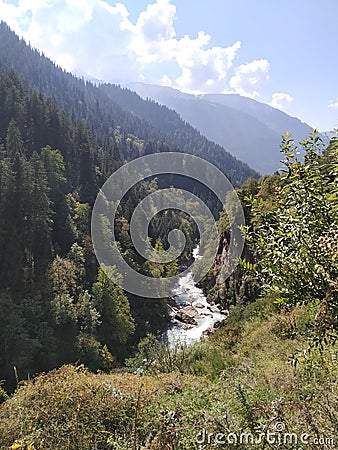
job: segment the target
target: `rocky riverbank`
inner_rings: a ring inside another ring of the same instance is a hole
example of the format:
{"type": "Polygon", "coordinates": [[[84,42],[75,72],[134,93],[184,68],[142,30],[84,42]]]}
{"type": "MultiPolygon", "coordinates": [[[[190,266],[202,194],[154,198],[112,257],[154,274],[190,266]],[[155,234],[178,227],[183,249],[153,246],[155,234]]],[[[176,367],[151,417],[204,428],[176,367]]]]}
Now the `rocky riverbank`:
{"type": "Polygon", "coordinates": [[[195,285],[193,279],[191,272],[180,278],[178,286],[174,289],[172,298],[169,300],[168,305],[170,310],[171,320],[169,328],[165,333],[165,338],[168,342],[170,347],[180,343],[190,345],[199,341],[201,337],[213,333],[215,329],[219,327],[226,318],[229,312],[225,310],[221,310],[220,305],[210,305],[207,300],[202,290],[195,285]]]}

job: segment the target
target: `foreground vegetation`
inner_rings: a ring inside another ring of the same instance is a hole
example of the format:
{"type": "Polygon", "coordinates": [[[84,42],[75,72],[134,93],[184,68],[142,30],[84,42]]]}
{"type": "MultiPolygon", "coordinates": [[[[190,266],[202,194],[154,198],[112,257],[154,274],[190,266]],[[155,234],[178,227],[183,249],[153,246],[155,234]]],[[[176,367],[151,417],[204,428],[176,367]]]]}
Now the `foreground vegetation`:
{"type": "MultiPolygon", "coordinates": [[[[185,357],[181,358],[179,352],[170,351],[163,346],[157,353],[158,359],[148,366],[146,375],[89,373],[84,367],[65,366],[20,385],[15,394],[0,407],[0,449],[7,449],[110,449],[172,449],[217,448],[238,449],[264,448],[275,449],[312,448],[335,449],[337,444],[338,411],[337,366],[338,348],[330,345],[321,353],[314,350],[295,365],[290,355],[305,352],[309,343],[303,337],[313,325],[313,315],[319,307],[298,307],[282,311],[269,299],[262,299],[246,307],[234,307],[226,324],[215,335],[185,351],[185,357]],[[304,433],[309,434],[308,444],[286,444],[281,447],[267,433],[283,431],[300,436],[304,433]],[[204,428],[208,434],[223,433],[227,442],[218,444],[214,441],[199,448],[204,428]],[[255,444],[240,444],[239,440],[242,433],[250,433],[257,439],[263,434],[262,442],[255,444]],[[321,446],[316,445],[313,440],[321,438],[321,446]],[[234,442],[238,435],[238,445],[234,442]]],[[[151,360],[151,349],[147,347],[147,356],[151,360]]]]}

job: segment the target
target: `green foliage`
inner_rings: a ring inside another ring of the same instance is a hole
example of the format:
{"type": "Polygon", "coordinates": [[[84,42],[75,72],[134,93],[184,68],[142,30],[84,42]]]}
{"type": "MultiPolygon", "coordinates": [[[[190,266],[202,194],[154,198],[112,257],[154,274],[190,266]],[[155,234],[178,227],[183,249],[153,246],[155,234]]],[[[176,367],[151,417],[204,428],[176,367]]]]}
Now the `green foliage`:
{"type": "Polygon", "coordinates": [[[149,333],[137,344],[138,351],[135,357],[127,359],[125,363],[127,370],[139,375],[156,375],[162,373],[168,373],[173,372],[186,373],[188,361],[187,356],[188,350],[186,346],[181,344],[171,347],[167,343],[160,339],[149,333]]]}
{"type": "Polygon", "coordinates": [[[4,375],[8,376],[10,373],[13,374],[13,366],[16,365],[20,368],[26,364],[29,357],[28,349],[30,344],[24,324],[24,319],[21,311],[19,307],[8,291],[0,291],[0,311],[2,312],[0,316],[0,366],[4,375]]]}
{"type": "Polygon", "coordinates": [[[49,185],[54,195],[59,191],[62,192],[67,181],[64,175],[65,169],[64,159],[62,155],[59,150],[53,150],[49,144],[41,149],[41,159],[44,165],[47,172],[49,181],[49,185]]]}
{"type": "MultiPolygon", "coordinates": [[[[104,271],[100,267],[98,275],[97,282],[93,284],[93,292],[94,304],[100,315],[101,320],[101,324],[98,331],[101,340],[105,343],[112,354],[120,357],[124,354],[129,337],[133,334],[135,327],[134,320],[131,314],[128,298],[120,287],[114,284],[104,271]]],[[[114,274],[114,268],[104,270],[109,270],[114,274]]]]}
{"type": "Polygon", "coordinates": [[[261,207],[262,200],[258,198],[253,199],[252,206],[254,216],[258,217],[257,225],[254,231],[247,236],[255,250],[258,263],[258,273],[265,290],[277,293],[281,303],[289,304],[306,303],[318,300],[322,305],[317,315],[317,337],[319,341],[336,334],[338,325],[337,318],[338,306],[337,287],[338,273],[337,256],[338,252],[337,243],[338,230],[337,209],[338,201],[336,197],[338,164],[337,149],[323,152],[321,142],[315,130],[301,145],[305,152],[303,163],[297,159],[298,148],[294,144],[290,135],[284,135],[281,148],[285,156],[286,173],[283,180],[284,186],[280,189],[275,208],[266,210],[261,207]]]}
{"type": "Polygon", "coordinates": [[[82,368],[64,367],[36,379],[34,384],[28,383],[15,394],[15,400],[13,404],[9,401],[0,411],[0,448],[19,448],[16,443],[28,443],[36,450],[60,448],[67,450],[90,448],[126,449],[136,448],[161,449],[170,442],[177,447],[188,450],[193,445],[195,432],[193,428],[196,419],[202,427],[202,421],[198,419],[199,413],[190,406],[189,397],[193,393],[197,398],[193,402],[201,408],[206,408],[209,402],[202,397],[208,389],[198,385],[194,379],[190,377],[184,380],[177,374],[155,378],[145,377],[140,378],[132,375],[96,375],[90,374],[82,368]],[[21,411],[18,416],[14,403],[18,405],[21,411]],[[36,428],[36,419],[40,427],[36,428]],[[183,391],[187,387],[186,395],[183,391]]]}
{"type": "MultiPolygon", "coordinates": [[[[307,349],[307,328],[312,327],[313,309],[310,304],[280,311],[272,298],[264,298],[245,307],[234,307],[222,328],[209,338],[187,350],[169,352],[161,350],[162,344],[153,336],[149,335],[139,344],[139,354],[129,362],[129,370],[143,369],[143,376],[127,374],[90,374],[81,367],[65,366],[20,386],[11,399],[5,401],[0,410],[0,448],[4,449],[22,442],[30,443],[37,450],[61,447],[65,449],[100,447],[106,448],[162,450],[169,447],[185,450],[196,448],[196,435],[205,429],[207,433],[239,434],[244,433],[263,434],[262,444],[250,445],[254,449],[269,448],[277,450],[280,446],[266,442],[266,431],[273,433],[275,423],[283,423],[287,432],[336,439],[338,397],[337,386],[337,347],[328,345],[323,353],[314,351],[296,368],[289,361],[290,352],[307,349]],[[180,361],[182,375],[175,371],[164,375],[160,372],[170,371],[180,361]],[[303,335],[291,333],[293,326],[304,331],[303,335]],[[158,374],[149,377],[146,373],[158,374]]],[[[220,449],[244,449],[243,445],[226,443],[213,446],[220,449]]],[[[93,358],[103,355],[87,343],[84,348],[91,349],[93,358]]],[[[327,450],[334,448],[329,440],[320,447],[327,450]]],[[[294,444],[284,444],[283,449],[293,450],[294,444]]]]}

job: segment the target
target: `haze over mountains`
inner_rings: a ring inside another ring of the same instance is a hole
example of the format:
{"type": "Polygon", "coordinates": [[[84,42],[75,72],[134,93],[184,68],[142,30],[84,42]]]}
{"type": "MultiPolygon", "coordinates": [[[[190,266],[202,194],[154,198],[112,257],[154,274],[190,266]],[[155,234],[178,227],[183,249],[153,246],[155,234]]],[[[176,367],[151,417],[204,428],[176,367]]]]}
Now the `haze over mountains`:
{"type": "MultiPolygon", "coordinates": [[[[93,112],[97,101],[104,112],[101,122],[94,125],[101,134],[105,134],[111,126],[120,126],[125,135],[132,134],[145,141],[153,140],[173,146],[178,149],[202,156],[217,164],[224,171],[234,184],[240,184],[250,176],[257,178],[258,174],[272,173],[282,167],[279,148],[282,134],[286,131],[291,132],[296,142],[303,140],[311,130],[310,126],[287,114],[270,106],[242,96],[233,94],[210,94],[199,96],[189,95],[168,87],[135,83],[130,84],[127,90],[115,85],[103,83],[99,85],[82,81],[56,67],[52,62],[27,46],[3,23],[0,30],[2,41],[0,48],[0,66],[12,68],[34,88],[48,96],[54,96],[60,106],[92,123],[98,120],[93,112]],[[9,45],[11,49],[11,56],[5,53],[9,45]],[[56,82],[50,82],[55,78],[56,82]]],[[[129,153],[121,155],[123,159],[138,156],[129,153]]]]}
{"type": "MultiPolygon", "coordinates": [[[[131,134],[142,140],[161,142],[187,152],[202,156],[217,164],[227,175],[235,185],[239,185],[250,176],[257,178],[259,174],[272,173],[282,167],[279,148],[282,134],[287,131],[292,133],[296,141],[303,140],[311,130],[309,126],[277,109],[248,98],[230,94],[210,94],[198,97],[167,87],[134,83],[124,89],[119,86],[103,83],[98,85],[78,79],[57,67],[49,60],[28,46],[21,40],[3,23],[0,28],[0,67],[13,69],[33,88],[48,96],[53,96],[62,108],[86,120],[100,136],[106,135],[111,127],[119,126],[125,135],[131,134]],[[101,121],[95,113],[96,102],[100,106],[101,121]],[[11,53],[6,52],[10,46],[11,53]]],[[[122,150],[122,158],[133,158],[140,155],[122,150]]]]}
{"type": "Polygon", "coordinates": [[[234,94],[208,94],[199,96],[189,95],[168,87],[138,83],[134,83],[127,85],[144,98],[150,98],[177,111],[183,119],[195,127],[205,136],[223,147],[237,158],[245,162],[262,174],[272,173],[282,167],[279,147],[282,135],[285,131],[292,133],[296,142],[303,140],[311,130],[310,126],[291,116],[277,109],[249,98],[234,94]]]}

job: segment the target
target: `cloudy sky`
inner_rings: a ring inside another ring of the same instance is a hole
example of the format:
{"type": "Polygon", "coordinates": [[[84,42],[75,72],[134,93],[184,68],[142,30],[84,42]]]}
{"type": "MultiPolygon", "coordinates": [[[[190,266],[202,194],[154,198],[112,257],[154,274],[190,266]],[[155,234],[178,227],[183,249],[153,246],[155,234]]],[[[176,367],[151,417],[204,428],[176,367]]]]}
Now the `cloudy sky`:
{"type": "Polygon", "coordinates": [[[279,108],[321,130],[329,130],[338,126],[338,29],[337,24],[338,0],[208,0],[123,0],[117,3],[111,0],[0,0],[0,18],[5,21],[21,36],[64,68],[80,75],[123,84],[133,81],[140,81],[171,86],[190,93],[210,93],[221,92],[245,95],[279,108]]]}

